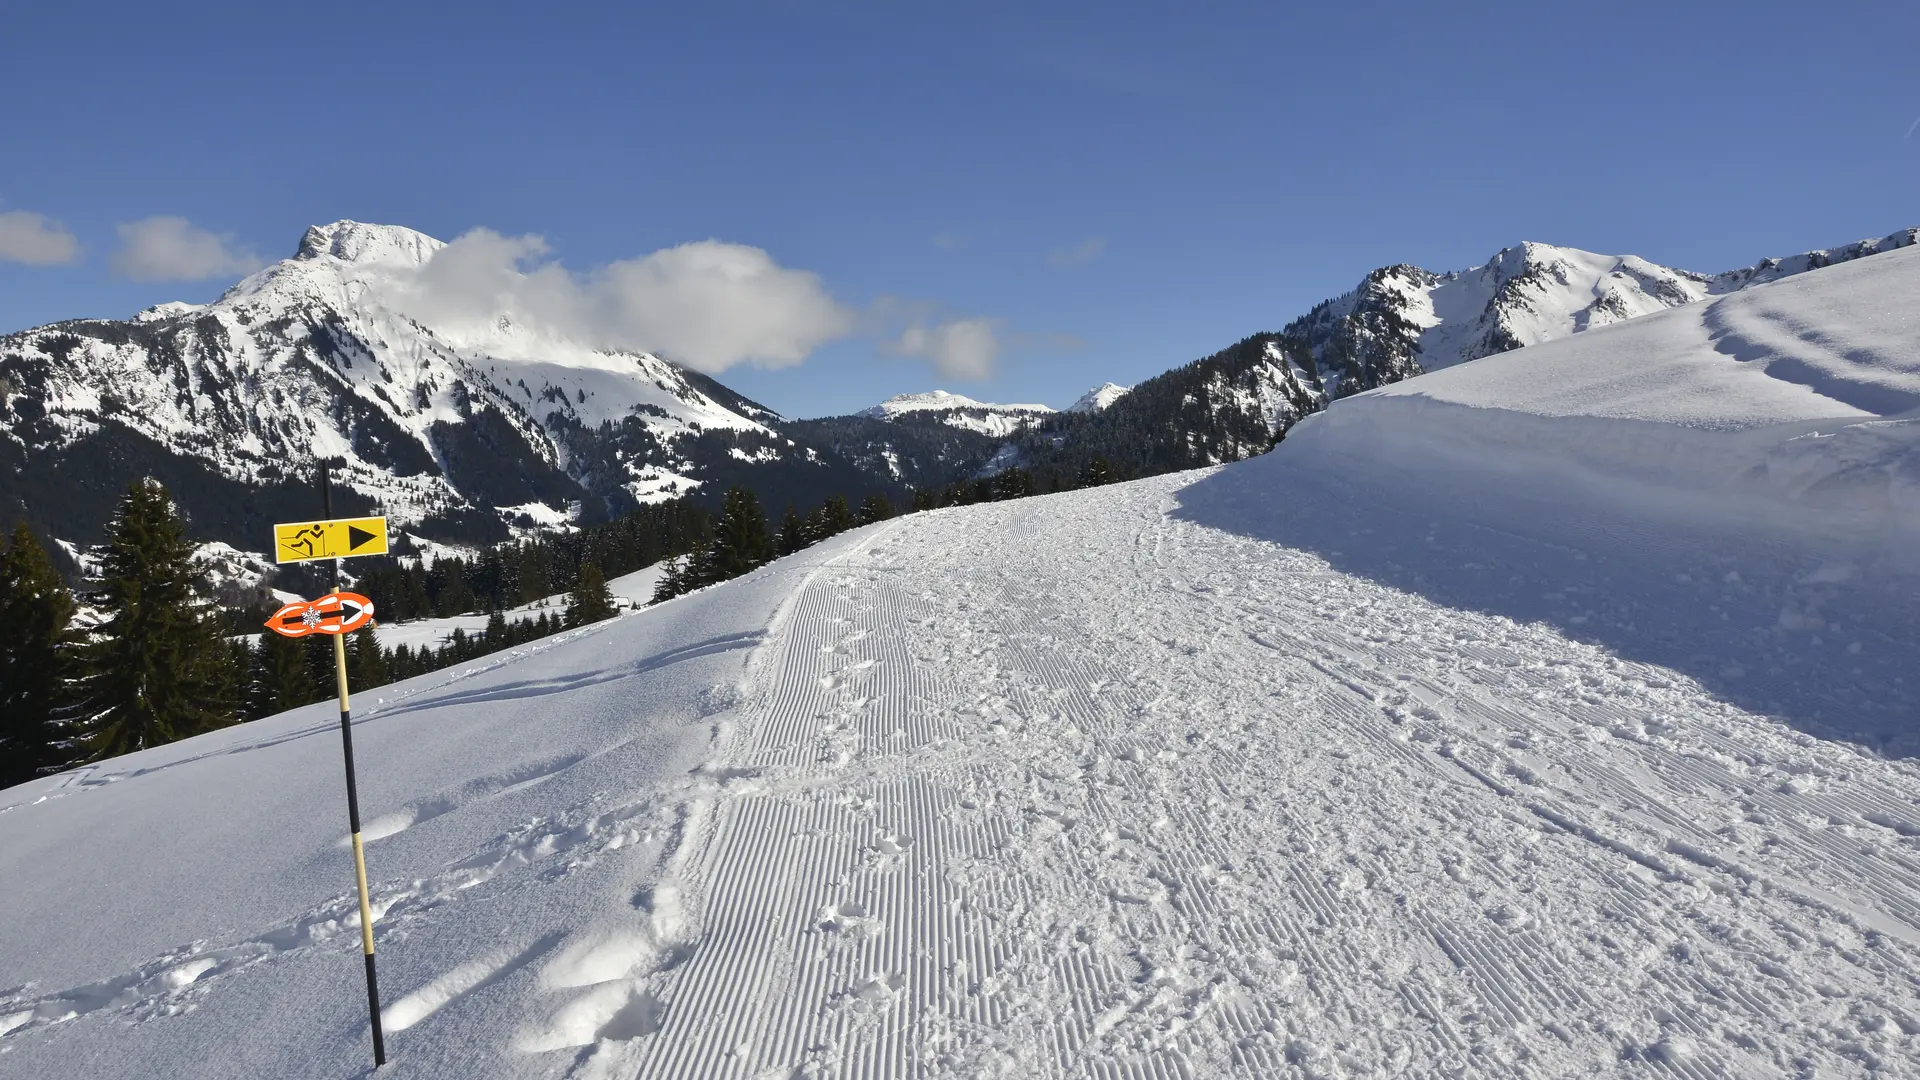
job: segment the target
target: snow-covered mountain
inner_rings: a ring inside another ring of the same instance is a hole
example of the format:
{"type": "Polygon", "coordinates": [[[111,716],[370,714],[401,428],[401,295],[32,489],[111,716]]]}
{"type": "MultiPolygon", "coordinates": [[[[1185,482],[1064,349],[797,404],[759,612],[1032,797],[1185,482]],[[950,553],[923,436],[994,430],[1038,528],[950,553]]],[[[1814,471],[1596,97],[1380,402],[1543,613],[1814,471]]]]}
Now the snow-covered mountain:
{"type": "Polygon", "coordinates": [[[1107,382],[1089,390],[1073,403],[1066,411],[1071,412],[1091,412],[1095,413],[1103,411],[1129,392],[1132,388],[1107,382]]]}
{"type": "Polygon", "coordinates": [[[943,390],[929,392],[901,394],[856,414],[871,419],[894,420],[906,415],[928,416],[950,426],[993,436],[1006,436],[1030,424],[1037,418],[1055,412],[1049,406],[1034,404],[999,404],[982,402],[943,390]]]}
{"type": "MultiPolygon", "coordinates": [[[[1920,248],[1811,273],[1337,399],[1259,460],[1036,498],[915,513],[844,534],[728,583],[448,670],[355,693],[355,743],[389,1066],[371,1074],[358,915],[331,701],[0,790],[0,1076],[159,1080],[390,1075],[416,1080],[764,1078],[1769,1077],[1912,1077],[1920,1057],[1920,730],[1920,419],[1896,415],[1920,400],[1920,248]]],[[[1198,401],[1213,373],[1292,361],[1264,335],[1184,384],[1198,401]]]]}
{"type": "Polygon", "coordinates": [[[1286,326],[1284,333],[1305,343],[1312,353],[1327,395],[1336,398],[1471,360],[1553,340],[1823,267],[1915,244],[1920,229],[1908,229],[1883,238],[1761,262],[1753,266],[1711,275],[1661,266],[1635,256],[1613,256],[1530,242],[1501,250],[1482,266],[1441,274],[1404,264],[1375,269],[1352,291],[1326,301],[1286,326]]]}
{"type": "Polygon", "coordinates": [[[380,509],[419,536],[469,542],[563,523],[581,506],[589,518],[748,476],[804,490],[857,490],[872,478],[779,432],[780,417],[701,374],[654,355],[603,351],[543,333],[506,309],[485,325],[436,323],[415,285],[442,242],[411,229],[342,221],[308,229],[293,257],[252,274],[209,305],[162,304],[125,321],[75,320],[0,337],[0,459],[0,498],[61,537],[94,538],[124,483],[147,472],[167,480],[205,532],[245,547],[269,515],[309,516],[315,509],[305,483],[318,456],[345,459],[335,475],[344,505],[380,509]]]}
{"type": "MultiPolygon", "coordinates": [[[[1096,457],[1125,477],[1233,461],[1266,451],[1299,421],[1345,396],[1532,345],[1549,343],[1829,267],[1913,246],[1920,230],[1908,229],[1882,238],[1760,263],[1714,276],[1663,267],[1633,256],[1612,256],[1531,243],[1505,249],[1483,266],[1441,275],[1403,264],[1374,270],[1354,291],[1324,302],[1277,333],[1256,334],[1220,352],[1146,380],[1116,398],[1103,386],[1074,407],[1018,432],[988,461],[1038,469],[1057,477],[1078,475],[1096,457]],[[1085,408],[1105,395],[1104,407],[1085,408]]],[[[1517,377],[1517,368],[1502,365],[1503,377],[1517,377]]]]}
{"type": "Polygon", "coordinates": [[[126,483],[148,474],[166,481],[193,518],[197,538],[255,551],[270,522],[313,515],[312,463],[337,455],[340,510],[384,510],[414,539],[466,545],[617,513],[638,503],[745,483],[774,508],[878,490],[899,498],[908,486],[938,487],[1000,464],[1053,465],[1069,476],[1096,455],[1129,476],[1237,459],[1266,450],[1294,423],[1340,397],[1500,352],[1557,339],[1912,244],[1919,230],[1710,275],[1532,242],[1503,250],[1482,266],[1441,275],[1403,264],[1372,271],[1356,290],[1322,303],[1275,334],[1262,334],[1128,389],[1107,383],[1060,413],[1041,405],[998,405],[943,391],[899,396],[855,416],[791,422],[698,373],[651,354],[603,351],[547,334],[511,309],[480,322],[439,320],[416,288],[422,270],[445,245],[414,230],[344,221],[308,229],[294,257],[247,277],[211,305],[161,304],[125,321],[74,320],[0,337],[0,510],[80,547],[96,541],[126,483]]]}

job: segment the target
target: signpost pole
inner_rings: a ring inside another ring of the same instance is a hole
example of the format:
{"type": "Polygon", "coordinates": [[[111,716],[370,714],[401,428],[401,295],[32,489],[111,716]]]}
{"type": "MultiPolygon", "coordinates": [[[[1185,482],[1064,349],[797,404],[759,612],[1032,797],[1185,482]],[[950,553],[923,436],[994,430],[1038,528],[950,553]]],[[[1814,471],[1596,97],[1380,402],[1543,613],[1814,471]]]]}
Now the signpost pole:
{"type": "MultiPolygon", "coordinates": [[[[361,942],[363,951],[374,1057],[376,1068],[385,1062],[384,1042],[380,1015],[373,932],[373,919],[369,896],[359,813],[351,731],[351,721],[344,634],[332,633],[345,768],[347,800],[361,925],[361,942]]],[[[331,519],[330,462],[321,465],[321,481],[324,517],[331,519]]],[[[332,561],[332,593],[340,593],[339,558],[332,561]]]]}

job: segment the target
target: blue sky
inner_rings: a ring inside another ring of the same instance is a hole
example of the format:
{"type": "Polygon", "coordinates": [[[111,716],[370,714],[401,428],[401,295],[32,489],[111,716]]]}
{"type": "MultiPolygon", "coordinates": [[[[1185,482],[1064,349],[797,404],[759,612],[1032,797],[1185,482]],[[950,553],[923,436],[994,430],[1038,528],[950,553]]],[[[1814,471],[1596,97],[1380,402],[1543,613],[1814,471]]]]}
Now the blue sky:
{"type": "Polygon", "coordinates": [[[166,15],[149,5],[36,4],[9,11],[7,63],[0,67],[0,213],[52,230],[0,263],[0,332],[74,316],[123,316],[159,300],[212,300],[246,260],[286,258],[306,225],[344,218],[412,226],[447,240],[476,228],[544,237],[553,257],[577,273],[707,238],[762,249],[781,267],[811,272],[855,320],[797,365],[727,367],[721,380],[791,416],[847,412],[899,392],[944,387],[987,399],[1064,405],[1101,380],[1131,383],[1282,323],[1385,263],[1461,269],[1526,238],[1713,271],[1920,223],[1920,68],[1906,55],[1920,36],[1920,4],[1654,4],[1418,4],[1249,5],[865,4],[520,5],[424,11],[404,5],[199,5],[166,15]],[[966,381],[936,370],[875,311],[984,331],[992,374],[966,381]],[[126,256],[120,227],[163,216],[223,239],[173,269],[126,256]]]}

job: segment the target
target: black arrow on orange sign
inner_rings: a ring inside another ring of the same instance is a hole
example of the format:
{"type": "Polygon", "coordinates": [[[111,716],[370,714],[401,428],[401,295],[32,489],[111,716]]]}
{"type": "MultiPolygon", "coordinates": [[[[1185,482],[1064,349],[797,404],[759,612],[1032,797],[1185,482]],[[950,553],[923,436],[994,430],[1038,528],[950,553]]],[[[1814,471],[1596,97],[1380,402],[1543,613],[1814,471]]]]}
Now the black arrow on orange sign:
{"type": "MultiPolygon", "coordinates": [[[[334,621],[349,622],[362,611],[360,606],[343,601],[337,609],[316,612],[321,621],[334,621]]],[[[280,621],[282,625],[291,626],[298,625],[305,621],[307,613],[303,613],[283,617],[280,621]]]]}

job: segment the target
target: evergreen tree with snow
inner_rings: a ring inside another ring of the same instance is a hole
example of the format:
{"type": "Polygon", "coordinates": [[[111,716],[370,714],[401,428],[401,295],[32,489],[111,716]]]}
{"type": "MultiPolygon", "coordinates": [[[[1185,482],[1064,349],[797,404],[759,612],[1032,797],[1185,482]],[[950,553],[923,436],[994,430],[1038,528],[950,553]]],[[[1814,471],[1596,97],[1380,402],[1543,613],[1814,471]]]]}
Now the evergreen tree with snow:
{"type": "Polygon", "coordinates": [[[68,589],[33,533],[22,523],[0,553],[0,788],[23,782],[46,770],[62,765],[73,756],[64,722],[69,670],[68,627],[75,605],[68,589]]]}
{"type": "Polygon", "coordinates": [[[249,691],[248,714],[254,718],[268,716],[320,700],[324,696],[308,663],[307,646],[303,641],[268,631],[254,650],[249,691]]]}
{"type": "Polygon", "coordinates": [[[105,615],[80,654],[86,671],[80,682],[81,720],[87,755],[96,760],[166,743],[238,722],[241,679],[233,653],[221,635],[219,614],[196,591],[185,527],[165,487],[150,479],[133,484],[121,501],[111,524],[98,580],[88,592],[88,600],[105,615]]]}
{"type": "Polygon", "coordinates": [[[1100,486],[1114,482],[1116,477],[1110,464],[1103,455],[1094,454],[1081,469],[1078,479],[1080,487],[1100,486]]]}
{"type": "Polygon", "coordinates": [[[715,528],[713,551],[713,572],[718,581],[740,576],[771,560],[774,554],[773,541],[757,498],[750,489],[735,486],[726,493],[721,517],[715,528]]]}
{"type": "Polygon", "coordinates": [[[715,544],[703,538],[695,540],[687,556],[681,579],[681,592],[685,593],[714,584],[725,579],[717,574],[716,567],[715,544]]]}
{"type": "Polygon", "coordinates": [[[652,598],[652,603],[659,603],[673,598],[686,591],[685,584],[685,559],[680,556],[670,556],[664,563],[661,577],[658,579],[652,598]]]}
{"type": "Polygon", "coordinates": [[[776,553],[780,556],[790,555],[808,546],[805,524],[790,503],[785,512],[776,541],[776,553]]]}
{"type": "Polygon", "coordinates": [[[890,500],[884,494],[872,493],[863,500],[859,508],[858,519],[861,525],[870,524],[894,517],[894,510],[890,500]]]}
{"type": "Polygon", "coordinates": [[[371,627],[363,627],[352,635],[347,648],[349,682],[351,690],[362,690],[384,685],[390,681],[388,666],[371,627]]]}
{"type": "Polygon", "coordinates": [[[599,567],[591,561],[581,567],[576,583],[570,594],[566,611],[566,623],[568,627],[579,627],[610,618],[614,615],[613,599],[599,567]]]}
{"type": "Polygon", "coordinates": [[[849,507],[845,497],[837,494],[828,498],[821,507],[822,524],[825,531],[821,538],[840,534],[858,526],[859,522],[849,507]]]}

